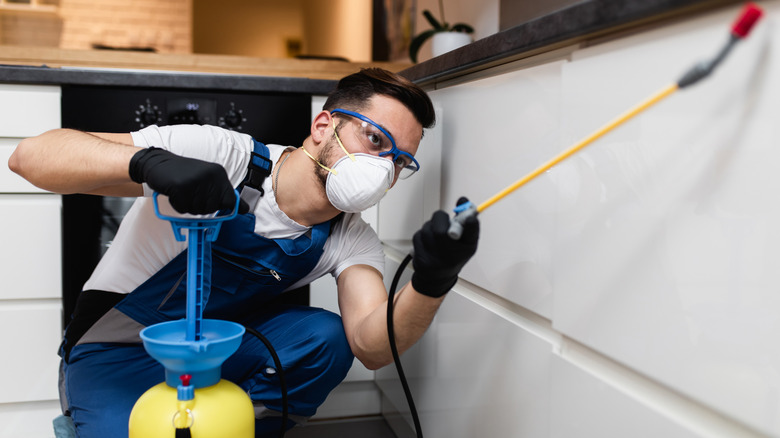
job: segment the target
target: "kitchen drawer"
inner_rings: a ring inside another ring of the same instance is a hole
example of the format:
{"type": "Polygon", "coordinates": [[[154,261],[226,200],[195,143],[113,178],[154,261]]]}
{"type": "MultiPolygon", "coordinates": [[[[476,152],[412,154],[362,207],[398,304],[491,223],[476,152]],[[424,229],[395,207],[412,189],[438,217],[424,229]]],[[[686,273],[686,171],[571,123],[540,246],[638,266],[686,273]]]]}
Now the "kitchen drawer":
{"type": "Polygon", "coordinates": [[[0,405],[0,422],[3,426],[0,429],[0,438],[47,438],[52,436],[52,420],[62,413],[58,399],[46,401],[29,403],[3,404],[0,405]]]}
{"type": "Polygon", "coordinates": [[[0,118],[3,122],[0,126],[0,137],[28,137],[37,135],[47,130],[60,127],[61,121],[60,98],[60,87],[53,86],[0,84],[0,118]]]}
{"type": "Polygon", "coordinates": [[[0,193],[45,193],[47,192],[31,184],[21,177],[10,170],[7,165],[8,160],[18,144],[23,139],[19,138],[4,138],[0,137],[0,193]]]}
{"type": "Polygon", "coordinates": [[[0,195],[0,242],[0,263],[4,287],[0,288],[0,300],[15,299],[61,298],[61,196],[57,195],[42,194],[40,195],[0,195]]]}
{"type": "Polygon", "coordinates": [[[61,303],[55,300],[42,301],[6,302],[0,301],[0,342],[3,346],[3,360],[0,365],[0,403],[54,400],[58,398],[57,384],[59,359],[57,352],[61,337],[61,303]]]}

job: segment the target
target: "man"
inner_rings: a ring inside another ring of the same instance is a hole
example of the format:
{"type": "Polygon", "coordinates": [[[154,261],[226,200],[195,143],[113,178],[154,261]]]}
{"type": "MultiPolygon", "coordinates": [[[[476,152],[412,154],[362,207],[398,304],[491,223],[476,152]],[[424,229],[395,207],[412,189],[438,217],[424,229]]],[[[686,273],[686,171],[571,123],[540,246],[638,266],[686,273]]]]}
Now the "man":
{"type": "MultiPolygon", "coordinates": [[[[314,414],[329,392],[344,378],[355,356],[371,370],[392,362],[386,327],[386,292],[382,278],[384,256],[377,236],[358,214],[376,203],[395,182],[421,168],[414,158],[425,128],[434,125],[433,105],[423,90],[400,76],[378,69],[366,69],[342,79],[311,124],[310,135],[299,148],[260,144],[247,135],[210,126],[148,127],[134,133],[116,134],[54,130],[21,142],[9,160],[9,167],[35,185],[53,192],[139,197],[123,221],[114,242],[84,286],[63,343],[62,400],[81,437],[125,436],[129,413],[140,394],[164,379],[162,366],[146,354],[137,333],[147,325],[184,317],[186,243],[176,241],[168,223],[155,217],[150,195],[155,191],[167,196],[169,204],[181,213],[205,214],[236,205],[234,187],[241,188],[240,216],[224,224],[213,247],[212,290],[203,317],[230,320],[255,328],[269,339],[281,358],[289,390],[290,426],[314,414]],[[275,303],[273,298],[287,290],[304,285],[328,272],[336,278],[341,317],[321,309],[275,303]],[[254,152],[266,150],[273,165],[271,175],[259,184],[248,172],[254,152]]],[[[396,295],[394,325],[398,352],[403,352],[422,336],[462,267],[476,250],[479,226],[475,218],[467,222],[463,238],[454,241],[447,236],[448,215],[440,210],[414,237],[414,278],[396,295]]],[[[239,350],[222,365],[222,376],[247,391],[256,407],[256,436],[276,435],[280,425],[281,400],[273,362],[264,345],[246,335],[239,350]]]]}

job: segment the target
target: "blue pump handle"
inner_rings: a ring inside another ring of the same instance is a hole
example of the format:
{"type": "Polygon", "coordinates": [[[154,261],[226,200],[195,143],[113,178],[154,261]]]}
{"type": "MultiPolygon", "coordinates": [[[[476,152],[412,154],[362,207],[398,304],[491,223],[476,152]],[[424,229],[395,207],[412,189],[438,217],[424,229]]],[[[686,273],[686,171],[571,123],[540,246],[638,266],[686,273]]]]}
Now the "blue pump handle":
{"type": "Polygon", "coordinates": [[[172,225],[175,237],[177,241],[185,241],[185,238],[181,231],[183,229],[208,229],[213,230],[208,236],[210,241],[215,241],[217,237],[222,222],[235,218],[238,213],[240,199],[240,195],[238,191],[234,190],[236,197],[234,208],[231,213],[221,216],[199,217],[178,217],[165,215],[160,212],[158,201],[159,192],[154,192],[153,196],[155,213],[158,218],[169,221],[172,225]]]}
{"type": "Polygon", "coordinates": [[[216,240],[222,223],[237,216],[239,204],[239,194],[236,190],[236,203],[232,212],[226,215],[206,217],[176,217],[164,215],[159,211],[158,192],[154,193],[153,197],[155,213],[159,218],[171,222],[176,241],[184,241],[183,229],[188,229],[187,280],[186,318],[187,322],[186,341],[201,341],[204,302],[210,293],[204,280],[211,272],[206,272],[209,266],[204,263],[206,251],[210,249],[210,243],[216,240]]]}

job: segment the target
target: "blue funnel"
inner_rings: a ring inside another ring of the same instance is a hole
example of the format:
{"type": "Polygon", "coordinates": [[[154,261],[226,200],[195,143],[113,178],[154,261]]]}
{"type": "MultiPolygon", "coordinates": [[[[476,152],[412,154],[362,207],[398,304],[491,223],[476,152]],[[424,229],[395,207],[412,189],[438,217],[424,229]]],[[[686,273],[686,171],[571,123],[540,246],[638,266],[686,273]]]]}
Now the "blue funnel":
{"type": "Polygon", "coordinates": [[[219,320],[205,319],[202,323],[200,340],[196,341],[188,340],[186,335],[188,320],[182,320],[159,323],[146,328],[140,332],[146,352],[164,366],[166,373],[165,381],[168,385],[175,388],[180,385],[179,375],[190,374],[192,379],[190,384],[197,388],[207,387],[215,384],[221,380],[221,364],[239,348],[245,329],[239,324],[232,322],[219,320]]]}

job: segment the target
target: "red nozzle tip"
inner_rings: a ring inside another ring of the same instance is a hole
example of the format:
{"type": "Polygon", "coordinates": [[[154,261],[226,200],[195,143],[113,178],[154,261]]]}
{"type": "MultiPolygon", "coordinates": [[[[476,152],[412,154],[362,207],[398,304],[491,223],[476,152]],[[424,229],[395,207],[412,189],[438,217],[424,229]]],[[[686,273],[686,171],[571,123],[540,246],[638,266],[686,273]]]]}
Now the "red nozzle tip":
{"type": "Polygon", "coordinates": [[[182,386],[189,386],[192,376],[188,374],[184,374],[180,376],[180,379],[182,383],[182,386]]]}
{"type": "Polygon", "coordinates": [[[738,38],[742,38],[746,37],[754,25],[759,19],[763,15],[763,11],[759,7],[752,3],[747,3],[743,9],[739,17],[732,26],[732,34],[738,38]]]}

